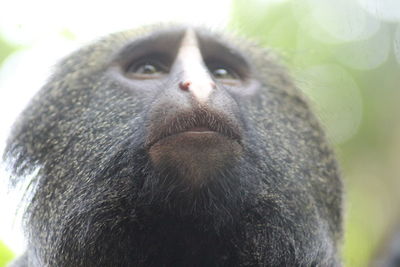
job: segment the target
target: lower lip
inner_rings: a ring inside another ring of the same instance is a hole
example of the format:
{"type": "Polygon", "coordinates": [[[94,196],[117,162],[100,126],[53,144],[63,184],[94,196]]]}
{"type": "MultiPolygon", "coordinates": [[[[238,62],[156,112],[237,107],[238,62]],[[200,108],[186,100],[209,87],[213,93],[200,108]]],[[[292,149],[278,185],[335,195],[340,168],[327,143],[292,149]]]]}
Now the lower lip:
{"type": "Polygon", "coordinates": [[[179,133],[180,134],[186,134],[184,133],[193,134],[217,134],[217,133],[213,131],[209,131],[208,129],[208,131],[204,130],[205,131],[190,130],[191,131],[187,131],[179,133]]]}

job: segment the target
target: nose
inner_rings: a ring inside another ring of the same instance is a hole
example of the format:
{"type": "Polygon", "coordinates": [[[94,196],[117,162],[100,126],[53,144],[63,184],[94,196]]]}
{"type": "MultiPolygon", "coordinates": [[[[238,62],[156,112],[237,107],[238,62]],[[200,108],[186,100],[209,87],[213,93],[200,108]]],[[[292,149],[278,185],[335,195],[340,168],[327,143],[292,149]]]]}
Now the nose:
{"type": "MultiPolygon", "coordinates": [[[[179,88],[183,91],[189,91],[193,90],[194,86],[193,88],[192,82],[188,80],[189,81],[183,81],[179,83],[179,88]]],[[[216,84],[213,82],[211,82],[210,85],[212,89],[216,89],[216,84]]],[[[196,86],[195,89],[199,89],[197,87],[199,86],[196,86]]]]}
{"type": "Polygon", "coordinates": [[[209,73],[202,56],[195,33],[192,29],[186,30],[186,32],[182,40],[177,56],[176,62],[180,69],[181,76],[181,80],[178,85],[180,90],[190,93],[200,102],[206,102],[214,89],[216,89],[216,85],[209,73]]]}

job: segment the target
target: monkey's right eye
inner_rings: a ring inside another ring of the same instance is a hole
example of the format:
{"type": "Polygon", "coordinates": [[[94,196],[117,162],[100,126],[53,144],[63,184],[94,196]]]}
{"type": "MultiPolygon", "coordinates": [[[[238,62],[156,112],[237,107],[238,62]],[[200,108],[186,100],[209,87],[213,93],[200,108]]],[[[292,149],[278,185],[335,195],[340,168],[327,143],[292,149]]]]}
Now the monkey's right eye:
{"type": "Polygon", "coordinates": [[[129,66],[126,72],[129,76],[135,79],[156,79],[161,77],[167,73],[168,69],[163,63],[155,61],[150,60],[152,61],[146,60],[148,61],[140,61],[129,66]]]}

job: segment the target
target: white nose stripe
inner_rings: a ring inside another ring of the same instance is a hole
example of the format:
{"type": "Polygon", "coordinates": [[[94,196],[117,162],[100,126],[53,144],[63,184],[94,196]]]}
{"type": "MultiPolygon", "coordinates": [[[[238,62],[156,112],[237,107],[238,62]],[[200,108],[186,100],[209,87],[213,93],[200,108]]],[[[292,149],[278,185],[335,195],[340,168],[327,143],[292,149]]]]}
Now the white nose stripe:
{"type": "Polygon", "coordinates": [[[183,71],[183,82],[189,82],[190,86],[188,89],[195,97],[198,101],[203,102],[207,100],[213,88],[213,81],[210,76],[204,63],[195,33],[192,29],[186,30],[186,32],[182,40],[177,56],[177,61],[182,69],[183,71]]]}

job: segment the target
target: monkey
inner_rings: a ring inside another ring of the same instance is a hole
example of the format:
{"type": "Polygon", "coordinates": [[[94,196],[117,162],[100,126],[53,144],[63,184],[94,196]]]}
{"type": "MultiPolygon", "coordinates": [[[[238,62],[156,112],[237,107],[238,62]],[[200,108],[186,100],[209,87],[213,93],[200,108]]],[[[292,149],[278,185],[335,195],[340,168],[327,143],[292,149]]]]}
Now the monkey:
{"type": "Polygon", "coordinates": [[[11,132],[3,158],[10,164],[13,184],[29,176],[32,195],[25,212],[24,224],[27,240],[27,250],[12,266],[264,266],[342,266],[339,251],[343,233],[342,181],[335,154],[316,115],[274,52],[229,33],[214,32],[203,28],[180,25],[146,27],[109,35],[74,52],[59,63],[50,78],[21,114],[11,132]]]}

